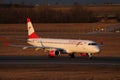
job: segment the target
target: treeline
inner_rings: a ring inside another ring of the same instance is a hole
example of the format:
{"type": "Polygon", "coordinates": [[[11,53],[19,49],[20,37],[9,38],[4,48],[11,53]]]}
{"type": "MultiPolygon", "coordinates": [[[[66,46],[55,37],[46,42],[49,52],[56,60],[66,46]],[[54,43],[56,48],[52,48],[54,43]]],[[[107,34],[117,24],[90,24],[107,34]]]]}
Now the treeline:
{"type": "Polygon", "coordinates": [[[43,8],[38,7],[28,8],[17,8],[13,7],[7,8],[0,8],[0,23],[24,23],[26,22],[26,18],[29,17],[33,20],[31,21],[34,21],[34,23],[81,23],[85,22],[83,23],[90,22],[97,22],[98,20],[95,16],[92,11],[85,9],[79,6],[75,6],[71,7],[71,9],[64,11],[66,10],[59,10],[52,8],[48,6],[43,8]]]}

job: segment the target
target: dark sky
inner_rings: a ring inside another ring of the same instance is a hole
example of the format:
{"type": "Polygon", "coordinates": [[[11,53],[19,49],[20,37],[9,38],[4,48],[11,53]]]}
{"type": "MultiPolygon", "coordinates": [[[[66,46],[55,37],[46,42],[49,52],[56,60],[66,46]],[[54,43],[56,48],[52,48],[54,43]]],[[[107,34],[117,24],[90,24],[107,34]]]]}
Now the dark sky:
{"type": "Polygon", "coordinates": [[[47,4],[55,4],[57,1],[59,5],[60,3],[60,5],[63,4],[68,4],[66,5],[73,4],[75,2],[77,2],[81,4],[91,4],[95,3],[99,4],[108,3],[120,4],[120,0],[0,0],[0,2],[5,3],[23,3],[24,2],[26,4],[44,4],[42,5],[47,4]]]}

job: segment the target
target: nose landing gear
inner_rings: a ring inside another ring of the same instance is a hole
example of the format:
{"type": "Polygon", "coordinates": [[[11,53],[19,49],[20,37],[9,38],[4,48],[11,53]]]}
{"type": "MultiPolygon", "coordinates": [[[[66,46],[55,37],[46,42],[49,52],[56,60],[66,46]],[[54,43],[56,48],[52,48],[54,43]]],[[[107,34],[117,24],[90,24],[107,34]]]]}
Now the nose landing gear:
{"type": "Polygon", "coordinates": [[[92,55],[93,54],[89,53],[87,54],[89,59],[92,59],[92,55]]]}

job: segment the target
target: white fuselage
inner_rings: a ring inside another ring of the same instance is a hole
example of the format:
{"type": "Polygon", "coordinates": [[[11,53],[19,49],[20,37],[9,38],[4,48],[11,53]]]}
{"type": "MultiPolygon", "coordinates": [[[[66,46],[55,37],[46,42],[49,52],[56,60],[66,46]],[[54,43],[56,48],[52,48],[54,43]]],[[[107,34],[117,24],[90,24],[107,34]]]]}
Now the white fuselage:
{"type": "Polygon", "coordinates": [[[28,39],[28,43],[34,46],[39,48],[40,47],[47,47],[56,48],[63,49],[67,52],[65,53],[96,53],[100,52],[99,44],[98,46],[94,41],[86,40],[79,40],[65,39],[55,39],[45,38],[41,38],[37,39],[39,38],[35,38],[33,39],[28,39]]]}

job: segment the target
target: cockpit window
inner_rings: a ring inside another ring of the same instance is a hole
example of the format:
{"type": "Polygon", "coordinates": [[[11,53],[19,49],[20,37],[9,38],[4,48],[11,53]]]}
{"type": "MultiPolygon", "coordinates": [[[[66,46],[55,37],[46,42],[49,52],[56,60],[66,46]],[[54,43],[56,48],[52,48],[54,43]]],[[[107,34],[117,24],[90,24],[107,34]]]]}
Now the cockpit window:
{"type": "Polygon", "coordinates": [[[87,45],[97,45],[97,43],[90,43],[87,45]]]}

